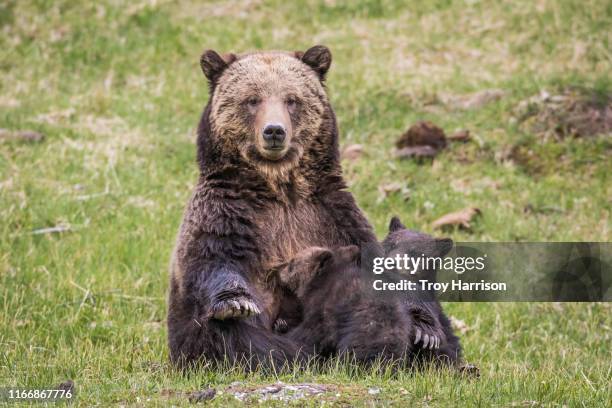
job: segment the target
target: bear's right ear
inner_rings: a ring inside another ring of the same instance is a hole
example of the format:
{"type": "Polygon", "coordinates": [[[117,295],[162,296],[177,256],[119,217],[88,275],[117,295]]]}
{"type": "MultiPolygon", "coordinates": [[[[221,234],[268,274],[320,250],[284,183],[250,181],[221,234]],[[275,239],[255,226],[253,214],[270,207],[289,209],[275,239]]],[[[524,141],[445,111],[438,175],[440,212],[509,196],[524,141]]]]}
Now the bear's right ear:
{"type": "Polygon", "coordinates": [[[230,64],[236,60],[235,54],[230,53],[220,56],[215,50],[206,50],[200,58],[200,64],[203,72],[212,86],[217,81],[223,72],[230,64]]]}
{"type": "Polygon", "coordinates": [[[390,220],[389,229],[389,233],[394,232],[400,230],[406,229],[406,227],[405,227],[397,216],[395,216],[390,220]]]}
{"type": "Polygon", "coordinates": [[[437,256],[442,257],[443,257],[449,253],[452,249],[454,244],[453,240],[449,238],[436,238],[434,241],[435,249],[437,253],[437,256]]]}
{"type": "Polygon", "coordinates": [[[310,48],[305,52],[295,52],[295,56],[315,71],[318,75],[321,81],[325,80],[325,76],[331,65],[332,59],[331,51],[326,47],[322,45],[317,45],[310,48]]]}

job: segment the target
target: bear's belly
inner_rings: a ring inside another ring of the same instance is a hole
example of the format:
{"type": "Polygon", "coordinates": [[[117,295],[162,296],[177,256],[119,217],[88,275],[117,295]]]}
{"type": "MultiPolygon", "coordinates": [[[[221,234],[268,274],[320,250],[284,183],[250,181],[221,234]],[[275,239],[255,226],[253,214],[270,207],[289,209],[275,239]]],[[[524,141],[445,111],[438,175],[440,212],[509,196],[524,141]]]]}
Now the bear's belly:
{"type": "Polygon", "coordinates": [[[299,252],[309,247],[316,246],[333,246],[335,232],[332,220],[325,219],[326,212],[314,204],[307,202],[301,202],[290,208],[278,205],[272,206],[258,217],[257,228],[261,251],[261,261],[265,271],[273,266],[291,259],[299,252]]]}
{"type": "MultiPolygon", "coordinates": [[[[332,246],[337,245],[335,229],[332,221],[325,218],[326,212],[312,203],[303,202],[290,208],[279,206],[273,206],[258,214],[256,225],[259,242],[261,266],[261,270],[264,274],[273,267],[290,260],[300,251],[313,246],[332,246]]],[[[274,318],[278,315],[280,304],[280,294],[275,291],[274,284],[270,287],[267,278],[256,281],[256,289],[259,294],[260,301],[266,316],[271,318],[268,323],[271,329],[274,318]]]]}

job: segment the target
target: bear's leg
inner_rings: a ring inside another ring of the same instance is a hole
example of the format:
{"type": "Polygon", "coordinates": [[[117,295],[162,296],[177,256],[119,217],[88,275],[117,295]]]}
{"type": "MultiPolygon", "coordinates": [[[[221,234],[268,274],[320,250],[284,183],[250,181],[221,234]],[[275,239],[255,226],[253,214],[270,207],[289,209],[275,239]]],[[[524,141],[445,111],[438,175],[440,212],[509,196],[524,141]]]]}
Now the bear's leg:
{"type": "Polygon", "coordinates": [[[210,317],[205,318],[201,312],[200,306],[192,300],[191,296],[183,296],[176,281],[172,279],[169,298],[168,329],[168,337],[171,361],[175,365],[182,368],[197,367],[201,364],[221,364],[225,362],[244,364],[244,367],[250,370],[260,367],[272,366],[278,368],[286,364],[290,364],[300,359],[299,347],[287,337],[283,337],[267,329],[264,321],[265,313],[246,319],[231,319],[221,320],[210,317]]]}

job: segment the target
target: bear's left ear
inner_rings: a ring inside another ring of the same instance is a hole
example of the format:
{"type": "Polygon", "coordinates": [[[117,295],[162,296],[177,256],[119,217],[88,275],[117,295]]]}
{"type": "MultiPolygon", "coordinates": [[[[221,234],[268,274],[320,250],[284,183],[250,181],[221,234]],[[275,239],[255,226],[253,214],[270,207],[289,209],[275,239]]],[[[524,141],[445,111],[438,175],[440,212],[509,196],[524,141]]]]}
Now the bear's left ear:
{"type": "Polygon", "coordinates": [[[321,45],[317,45],[312,47],[305,52],[296,52],[295,56],[315,71],[318,75],[321,81],[325,80],[325,76],[331,65],[332,59],[331,51],[326,47],[321,45]]]}
{"type": "Polygon", "coordinates": [[[405,227],[397,216],[393,216],[391,220],[390,219],[389,230],[390,233],[394,232],[398,230],[403,230],[407,228],[405,227]]]}
{"type": "Polygon", "coordinates": [[[235,54],[230,53],[220,56],[215,50],[206,50],[200,58],[200,63],[202,70],[209,81],[210,85],[214,85],[224,71],[230,64],[236,60],[235,54]]]}

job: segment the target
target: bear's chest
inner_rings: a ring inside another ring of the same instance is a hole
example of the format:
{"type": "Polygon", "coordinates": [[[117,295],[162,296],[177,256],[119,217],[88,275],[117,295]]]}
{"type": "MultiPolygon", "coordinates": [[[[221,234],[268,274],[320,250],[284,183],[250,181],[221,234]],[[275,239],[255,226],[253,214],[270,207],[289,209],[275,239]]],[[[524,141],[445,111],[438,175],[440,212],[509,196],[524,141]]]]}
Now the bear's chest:
{"type": "Polygon", "coordinates": [[[271,205],[257,216],[257,235],[260,240],[261,260],[265,269],[291,259],[300,251],[311,246],[327,246],[333,244],[333,226],[327,218],[325,211],[316,204],[308,201],[301,201],[291,206],[271,205]]]}

